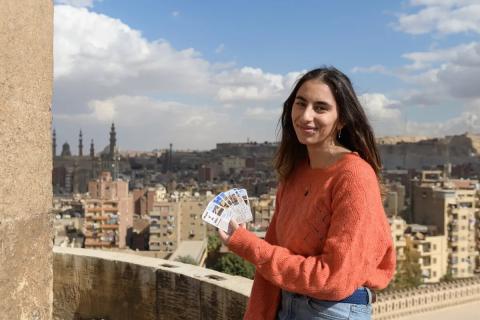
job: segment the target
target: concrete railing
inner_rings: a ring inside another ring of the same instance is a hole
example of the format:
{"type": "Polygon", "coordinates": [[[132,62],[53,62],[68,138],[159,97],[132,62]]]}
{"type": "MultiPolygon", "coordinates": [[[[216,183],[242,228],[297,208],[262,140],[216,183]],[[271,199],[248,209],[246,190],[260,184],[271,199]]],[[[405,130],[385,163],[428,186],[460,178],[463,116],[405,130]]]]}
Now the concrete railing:
{"type": "Polygon", "coordinates": [[[373,318],[376,320],[384,320],[407,316],[411,314],[416,314],[461,304],[472,301],[476,301],[480,300],[480,278],[470,278],[437,284],[422,288],[398,290],[387,293],[379,294],[378,301],[373,306],[373,318]]]}
{"type": "Polygon", "coordinates": [[[252,281],[246,278],[227,275],[216,271],[182,263],[115,252],[85,249],[54,247],[54,302],[53,307],[54,319],[64,320],[75,319],[184,319],[241,319],[243,315],[251,288],[252,281]]]}
{"type": "MultiPolygon", "coordinates": [[[[54,247],[54,302],[53,307],[54,319],[64,320],[75,319],[159,319],[242,319],[251,288],[252,281],[242,277],[232,276],[211,270],[177,262],[116,252],[86,249],[54,247]]],[[[393,291],[379,294],[377,303],[373,304],[373,319],[378,320],[392,319],[460,304],[480,299],[480,278],[474,278],[433,285],[423,288],[393,291]]]]}

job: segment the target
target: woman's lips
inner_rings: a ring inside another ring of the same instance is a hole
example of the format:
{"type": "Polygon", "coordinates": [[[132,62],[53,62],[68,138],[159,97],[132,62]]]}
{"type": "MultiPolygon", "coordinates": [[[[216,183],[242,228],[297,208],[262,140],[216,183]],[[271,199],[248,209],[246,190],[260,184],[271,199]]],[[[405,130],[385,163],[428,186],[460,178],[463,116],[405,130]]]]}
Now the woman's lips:
{"type": "Polygon", "coordinates": [[[300,130],[305,133],[308,134],[313,134],[317,132],[317,128],[315,127],[311,127],[299,126],[300,130]]]}

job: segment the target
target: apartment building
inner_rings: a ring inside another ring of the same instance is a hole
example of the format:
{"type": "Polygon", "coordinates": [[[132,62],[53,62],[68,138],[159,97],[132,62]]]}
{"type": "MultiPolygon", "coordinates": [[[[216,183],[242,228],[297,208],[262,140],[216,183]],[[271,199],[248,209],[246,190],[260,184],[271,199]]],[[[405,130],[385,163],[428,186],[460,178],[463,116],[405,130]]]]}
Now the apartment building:
{"type": "Polygon", "coordinates": [[[237,173],[239,172],[246,167],[246,162],[245,158],[238,157],[232,156],[222,157],[222,172],[229,174],[233,173],[237,173]]]}
{"type": "Polygon", "coordinates": [[[448,252],[447,237],[444,235],[436,235],[435,228],[436,227],[428,226],[413,224],[407,227],[405,238],[406,245],[414,249],[419,253],[420,257],[418,261],[421,267],[423,280],[424,283],[436,283],[440,281],[441,277],[447,273],[448,259],[448,252]]]}
{"type": "Polygon", "coordinates": [[[254,197],[250,198],[250,202],[252,211],[254,225],[256,229],[261,230],[265,230],[269,225],[274,213],[275,209],[275,202],[276,196],[273,194],[264,194],[259,197],[254,197]]]}
{"type": "Polygon", "coordinates": [[[84,199],[84,215],[85,219],[83,231],[85,236],[85,248],[126,248],[126,243],[127,229],[133,226],[133,198],[128,192],[128,182],[120,180],[113,180],[109,171],[102,172],[97,180],[90,181],[88,186],[89,194],[89,198],[84,199]]]}
{"type": "Polygon", "coordinates": [[[173,252],[177,249],[181,241],[191,241],[204,240],[207,236],[207,227],[201,217],[209,199],[205,196],[200,197],[188,196],[183,195],[182,197],[170,198],[160,195],[156,197],[150,216],[150,237],[149,244],[150,250],[173,252]]]}
{"type": "Polygon", "coordinates": [[[190,241],[200,240],[204,240],[207,236],[206,224],[201,217],[208,203],[206,196],[194,198],[181,200],[180,203],[181,218],[180,229],[180,237],[181,241],[189,240],[190,241]]]}
{"type": "Polygon", "coordinates": [[[394,182],[390,182],[386,184],[387,189],[388,191],[384,199],[383,203],[386,214],[390,217],[396,216],[402,213],[405,209],[406,198],[405,197],[405,186],[395,180],[394,182]]]}
{"type": "Polygon", "coordinates": [[[393,216],[388,218],[391,230],[393,242],[396,251],[397,263],[405,259],[405,255],[404,254],[406,245],[405,233],[407,226],[406,221],[400,217],[396,216],[393,216]]]}
{"type": "Polygon", "coordinates": [[[406,258],[405,253],[406,246],[412,249],[419,253],[419,262],[421,269],[424,283],[434,283],[439,282],[441,277],[447,273],[448,257],[447,237],[444,235],[437,235],[435,226],[429,226],[414,224],[407,224],[404,219],[397,217],[390,217],[389,221],[391,229],[394,246],[396,251],[397,263],[399,267],[406,258]]]}
{"type": "Polygon", "coordinates": [[[175,251],[179,244],[180,238],[179,225],[181,221],[180,208],[180,202],[174,199],[158,199],[153,204],[153,208],[150,212],[150,228],[149,249],[152,251],[158,251],[171,252],[175,251]]]}
{"type": "Polygon", "coordinates": [[[475,224],[478,213],[477,188],[478,180],[457,180],[446,177],[444,171],[422,171],[420,179],[415,181],[412,187],[412,199],[413,219],[415,223],[427,225],[435,225],[440,235],[446,236],[448,255],[448,264],[454,278],[472,277],[476,268],[475,264],[478,258],[477,244],[475,240],[476,234],[475,224]]]}

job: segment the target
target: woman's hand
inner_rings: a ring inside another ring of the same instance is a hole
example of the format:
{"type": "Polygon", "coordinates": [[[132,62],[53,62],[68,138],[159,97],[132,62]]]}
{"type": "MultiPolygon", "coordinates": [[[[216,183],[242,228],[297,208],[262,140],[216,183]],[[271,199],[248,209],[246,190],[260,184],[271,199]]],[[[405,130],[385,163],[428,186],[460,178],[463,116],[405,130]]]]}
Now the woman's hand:
{"type": "Polygon", "coordinates": [[[229,226],[229,233],[227,233],[220,229],[218,229],[219,235],[221,240],[224,245],[228,246],[230,239],[234,232],[239,228],[246,228],[246,226],[243,222],[243,224],[238,224],[233,217],[230,221],[229,226]]]}

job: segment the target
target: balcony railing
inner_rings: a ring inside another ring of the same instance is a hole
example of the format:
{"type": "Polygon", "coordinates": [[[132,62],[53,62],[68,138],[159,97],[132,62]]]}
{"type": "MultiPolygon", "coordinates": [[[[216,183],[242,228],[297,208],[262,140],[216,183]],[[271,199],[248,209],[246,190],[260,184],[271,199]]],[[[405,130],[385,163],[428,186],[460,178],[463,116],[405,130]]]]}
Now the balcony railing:
{"type": "MultiPolygon", "coordinates": [[[[251,287],[252,281],[245,278],[227,275],[211,270],[177,262],[116,252],[86,249],[54,247],[54,301],[53,305],[54,319],[148,319],[157,320],[196,319],[233,320],[242,319],[251,287]]],[[[377,302],[373,306],[373,319],[377,320],[392,319],[413,314],[480,300],[480,278],[470,278],[414,289],[401,290],[378,294],[377,302]]]]}
{"type": "Polygon", "coordinates": [[[166,260],[108,251],[54,247],[54,319],[160,319],[172,320],[179,319],[242,319],[251,287],[252,281],[245,278],[227,275],[213,270],[166,260]]]}

